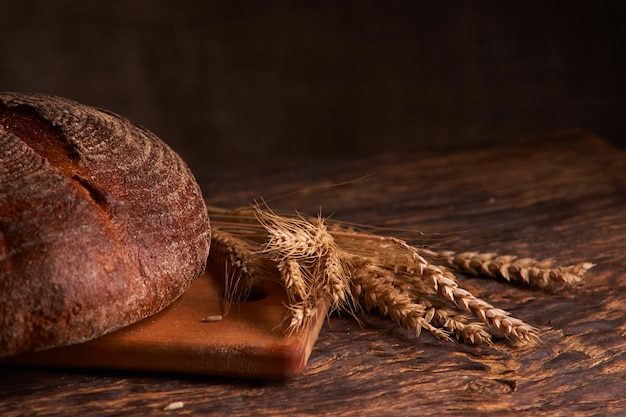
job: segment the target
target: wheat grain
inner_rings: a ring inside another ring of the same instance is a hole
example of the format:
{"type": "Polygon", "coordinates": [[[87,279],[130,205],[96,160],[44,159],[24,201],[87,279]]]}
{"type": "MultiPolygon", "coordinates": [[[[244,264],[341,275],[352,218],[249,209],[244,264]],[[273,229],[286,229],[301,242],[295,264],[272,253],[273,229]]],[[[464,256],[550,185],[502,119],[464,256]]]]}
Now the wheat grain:
{"type": "Polygon", "coordinates": [[[185,404],[181,401],[177,401],[169,404],[165,407],[164,406],[163,411],[171,411],[178,410],[183,408],[185,404]]]}

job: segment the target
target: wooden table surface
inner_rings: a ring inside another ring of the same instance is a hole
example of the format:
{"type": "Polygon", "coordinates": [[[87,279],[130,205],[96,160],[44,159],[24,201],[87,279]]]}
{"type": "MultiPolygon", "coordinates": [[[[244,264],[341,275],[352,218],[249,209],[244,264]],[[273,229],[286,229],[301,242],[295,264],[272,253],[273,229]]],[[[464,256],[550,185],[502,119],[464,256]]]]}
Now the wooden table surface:
{"type": "Polygon", "coordinates": [[[261,167],[196,173],[210,204],[233,208],[263,197],[272,208],[333,215],[334,219],[390,228],[387,233],[416,243],[454,250],[475,250],[554,259],[565,265],[589,260],[596,265],[577,286],[552,293],[480,278],[458,277],[465,288],[542,330],[542,345],[519,348],[502,341],[491,347],[476,347],[437,340],[428,334],[414,337],[374,313],[365,318],[363,329],[349,317],[332,316],[323,327],[305,372],[282,382],[193,375],[12,367],[0,367],[0,416],[80,415],[305,415],[309,414],[360,415],[516,416],[525,413],[535,416],[626,415],[626,215],[626,153],[582,130],[562,130],[509,147],[323,160],[293,161],[261,167]],[[167,405],[180,400],[185,406],[174,411],[163,411],[167,405]]]}

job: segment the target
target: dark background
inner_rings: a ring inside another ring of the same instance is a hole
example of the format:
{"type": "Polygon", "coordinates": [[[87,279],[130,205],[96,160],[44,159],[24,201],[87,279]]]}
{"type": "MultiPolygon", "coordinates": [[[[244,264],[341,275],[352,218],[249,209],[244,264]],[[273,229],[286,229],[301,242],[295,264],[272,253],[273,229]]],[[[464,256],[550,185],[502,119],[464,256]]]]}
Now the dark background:
{"type": "Polygon", "coordinates": [[[624,20],[615,1],[302,1],[182,0],[88,1],[82,0],[0,1],[0,91],[42,92],[60,95],[122,114],[155,132],[187,160],[193,171],[237,166],[269,159],[336,156],[420,149],[426,147],[468,147],[513,141],[523,135],[554,128],[583,127],[622,147],[626,140],[624,117],[624,20]]]}

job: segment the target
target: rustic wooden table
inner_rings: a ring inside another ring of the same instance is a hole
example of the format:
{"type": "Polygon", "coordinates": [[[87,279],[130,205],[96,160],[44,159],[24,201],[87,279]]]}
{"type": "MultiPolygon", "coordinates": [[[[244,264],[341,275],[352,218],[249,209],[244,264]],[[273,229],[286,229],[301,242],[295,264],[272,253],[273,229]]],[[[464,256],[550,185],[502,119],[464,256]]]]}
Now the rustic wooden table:
{"type": "Polygon", "coordinates": [[[437,340],[427,334],[414,338],[374,313],[366,317],[364,329],[348,317],[333,316],[326,322],[304,373],[283,381],[248,380],[222,377],[83,370],[0,367],[0,416],[79,415],[297,415],[318,414],[341,415],[500,415],[566,416],[626,415],[626,252],[626,153],[581,130],[559,131],[517,146],[331,160],[295,161],[258,168],[199,173],[198,178],[211,204],[233,208],[263,197],[274,208],[332,215],[336,219],[389,228],[394,235],[415,243],[458,250],[475,250],[556,259],[564,265],[588,260],[596,264],[579,285],[553,294],[487,279],[459,277],[465,288],[542,330],[544,343],[536,347],[517,348],[501,341],[492,347],[475,347],[437,340]],[[179,401],[185,405],[176,411],[163,411],[168,404],[179,401]]]}

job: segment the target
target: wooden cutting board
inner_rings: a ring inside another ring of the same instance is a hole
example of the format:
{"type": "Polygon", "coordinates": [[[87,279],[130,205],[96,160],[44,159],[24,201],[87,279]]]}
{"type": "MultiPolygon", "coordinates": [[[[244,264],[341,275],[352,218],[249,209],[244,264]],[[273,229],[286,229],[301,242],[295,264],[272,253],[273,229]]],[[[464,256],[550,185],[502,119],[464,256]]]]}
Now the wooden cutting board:
{"type": "Polygon", "coordinates": [[[222,297],[222,284],[207,271],[178,300],[161,312],[132,325],[89,342],[6,358],[1,362],[13,364],[170,372],[273,378],[286,377],[297,373],[304,369],[327,312],[327,308],[320,308],[318,317],[309,330],[285,336],[281,323],[287,313],[284,304],[287,300],[284,290],[278,283],[256,287],[247,300],[231,306],[227,314],[223,315],[226,304],[222,297]]]}

